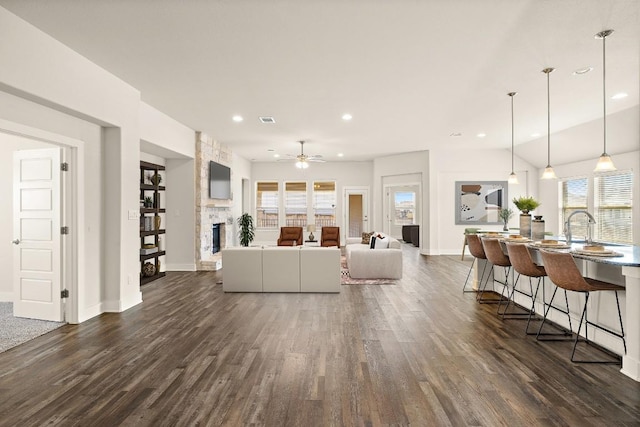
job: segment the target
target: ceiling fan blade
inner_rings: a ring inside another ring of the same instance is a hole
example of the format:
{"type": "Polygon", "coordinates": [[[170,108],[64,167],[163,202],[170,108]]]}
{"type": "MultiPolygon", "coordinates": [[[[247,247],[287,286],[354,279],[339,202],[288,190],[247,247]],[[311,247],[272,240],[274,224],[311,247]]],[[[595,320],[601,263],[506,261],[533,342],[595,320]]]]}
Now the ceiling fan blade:
{"type": "Polygon", "coordinates": [[[317,158],[311,157],[306,159],[308,160],[306,161],[310,162],[314,162],[323,163],[327,161],[321,158],[317,158]]]}

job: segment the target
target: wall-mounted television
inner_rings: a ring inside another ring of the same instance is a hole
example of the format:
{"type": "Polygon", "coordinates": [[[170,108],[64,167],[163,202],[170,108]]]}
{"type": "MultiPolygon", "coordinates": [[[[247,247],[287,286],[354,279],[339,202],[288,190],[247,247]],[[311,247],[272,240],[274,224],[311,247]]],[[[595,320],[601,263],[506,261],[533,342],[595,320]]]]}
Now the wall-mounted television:
{"type": "Polygon", "coordinates": [[[209,162],[209,197],[212,199],[231,199],[231,189],[230,168],[221,164],[211,161],[209,162]]]}

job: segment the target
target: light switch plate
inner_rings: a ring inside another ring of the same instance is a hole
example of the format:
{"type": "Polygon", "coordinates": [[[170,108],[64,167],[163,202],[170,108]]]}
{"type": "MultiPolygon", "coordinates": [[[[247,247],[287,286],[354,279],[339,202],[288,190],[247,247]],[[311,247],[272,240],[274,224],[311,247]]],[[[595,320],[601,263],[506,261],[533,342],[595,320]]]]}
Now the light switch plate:
{"type": "Polygon", "coordinates": [[[130,220],[134,220],[138,219],[139,215],[140,215],[138,210],[129,210],[128,213],[128,219],[130,220]]]}

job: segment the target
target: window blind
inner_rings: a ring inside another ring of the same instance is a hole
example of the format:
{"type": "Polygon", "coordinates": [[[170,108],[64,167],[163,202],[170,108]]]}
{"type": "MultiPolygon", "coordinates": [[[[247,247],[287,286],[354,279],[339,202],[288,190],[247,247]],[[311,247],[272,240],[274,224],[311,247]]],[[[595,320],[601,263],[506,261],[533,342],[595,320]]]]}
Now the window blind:
{"type": "Polygon", "coordinates": [[[594,204],[596,221],[597,239],[601,241],[632,244],[632,197],[633,175],[631,171],[617,171],[619,172],[609,174],[596,176],[594,179],[594,204]]]}
{"type": "Polygon", "coordinates": [[[256,201],[256,228],[278,228],[278,198],[279,200],[278,186],[277,182],[257,182],[256,201]]]}
{"type": "MultiPolygon", "coordinates": [[[[568,217],[575,211],[588,209],[588,177],[580,177],[561,181],[562,213],[562,223],[560,229],[563,229],[568,217]]],[[[588,217],[585,215],[577,215],[572,218],[571,225],[572,235],[576,237],[587,237],[588,217]]]]}
{"type": "Polygon", "coordinates": [[[287,182],[285,185],[285,221],[287,226],[298,226],[305,227],[307,224],[307,186],[306,182],[287,182]]]}

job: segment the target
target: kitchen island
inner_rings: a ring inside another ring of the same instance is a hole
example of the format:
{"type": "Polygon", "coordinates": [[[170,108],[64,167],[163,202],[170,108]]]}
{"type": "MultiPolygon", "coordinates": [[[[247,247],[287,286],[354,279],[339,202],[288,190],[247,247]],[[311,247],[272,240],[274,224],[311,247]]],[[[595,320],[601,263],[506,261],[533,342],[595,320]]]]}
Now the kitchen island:
{"type": "MultiPolygon", "coordinates": [[[[603,244],[606,250],[614,251],[617,256],[601,256],[578,253],[585,243],[574,242],[569,249],[549,249],[553,250],[571,251],[578,266],[584,276],[624,286],[626,291],[619,294],[627,349],[626,355],[621,340],[595,328],[589,328],[589,339],[622,357],[622,373],[640,382],[640,246],[603,244]]],[[[589,303],[589,319],[615,330],[620,330],[614,296],[611,292],[593,293],[589,303]]],[[[574,334],[579,324],[581,303],[577,300],[585,297],[575,292],[569,292],[569,306],[574,334]]],[[[496,292],[502,293],[504,285],[500,283],[508,279],[511,284],[516,279],[512,273],[507,279],[501,269],[495,269],[496,281],[487,285],[487,289],[492,289],[496,292]]],[[[551,310],[547,319],[568,329],[569,325],[565,315],[551,310]]],[[[542,258],[538,251],[547,249],[528,243],[534,262],[543,266],[542,258]]],[[[514,301],[523,307],[531,307],[531,301],[526,296],[515,294],[514,301]]],[[[541,291],[534,305],[536,313],[542,315],[544,308],[541,291]]],[[[485,260],[476,264],[474,288],[478,287],[478,271],[482,271],[485,260]]],[[[550,279],[545,278],[545,295],[551,295],[554,287],[550,279]]],[[[524,276],[518,283],[518,287],[524,286],[524,276]]]]}

